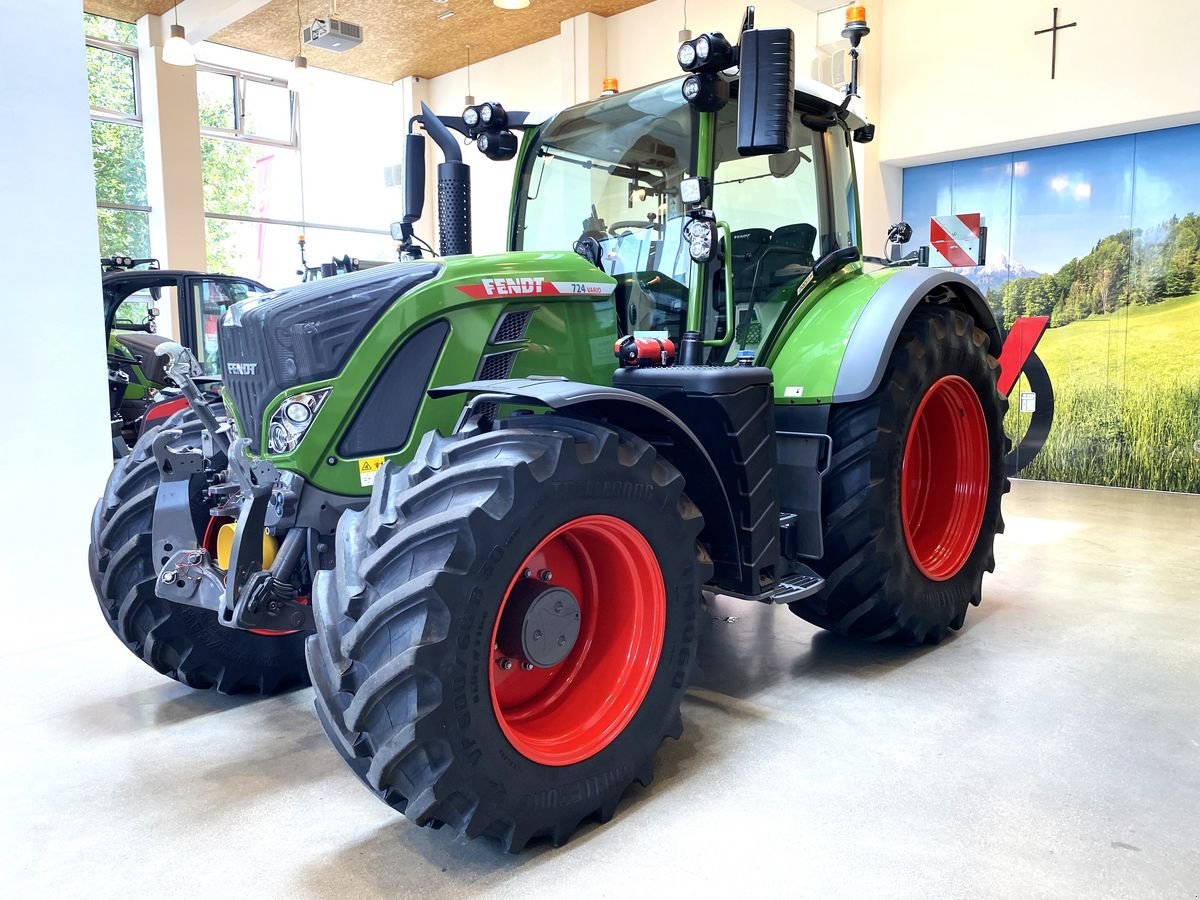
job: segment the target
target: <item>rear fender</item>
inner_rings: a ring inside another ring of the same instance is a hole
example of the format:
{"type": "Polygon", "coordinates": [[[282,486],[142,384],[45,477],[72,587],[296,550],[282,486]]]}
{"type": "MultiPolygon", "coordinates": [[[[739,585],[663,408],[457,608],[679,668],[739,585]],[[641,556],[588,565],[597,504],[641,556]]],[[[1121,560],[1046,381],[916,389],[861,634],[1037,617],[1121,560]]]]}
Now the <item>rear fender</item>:
{"type": "Polygon", "coordinates": [[[777,404],[847,403],[865,399],[877,391],[901,329],[915,308],[922,303],[947,304],[970,314],[989,337],[989,353],[999,358],[1002,342],[999,327],[983,296],[969,279],[950,271],[919,267],[889,270],[840,278],[801,306],[796,322],[785,325],[782,342],[767,363],[774,370],[777,404]]]}
{"type": "Polygon", "coordinates": [[[998,325],[984,298],[972,282],[955,272],[923,268],[911,268],[899,272],[882,284],[865,306],[848,339],[834,389],[833,402],[843,403],[866,399],[878,389],[901,329],[914,309],[922,303],[953,306],[972,316],[979,327],[988,334],[990,354],[999,357],[1003,343],[998,325]]]}
{"type": "Polygon", "coordinates": [[[469,382],[430,389],[427,393],[435,399],[467,393],[491,402],[529,404],[573,416],[613,425],[631,432],[646,440],[685,477],[687,495],[699,508],[705,519],[700,539],[710,547],[714,563],[714,583],[728,585],[740,584],[743,580],[733,511],[717,467],[692,430],[675,414],[654,400],[634,392],[617,388],[550,378],[528,378],[469,382]]]}

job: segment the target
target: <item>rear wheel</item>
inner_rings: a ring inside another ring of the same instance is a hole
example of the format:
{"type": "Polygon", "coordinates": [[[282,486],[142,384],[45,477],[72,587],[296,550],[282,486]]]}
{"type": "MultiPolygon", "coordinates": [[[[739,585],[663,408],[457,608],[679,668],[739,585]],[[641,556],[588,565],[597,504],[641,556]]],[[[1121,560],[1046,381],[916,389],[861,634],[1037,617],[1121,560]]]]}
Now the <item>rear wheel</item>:
{"type": "Polygon", "coordinates": [[[636,436],[577,420],[542,415],[504,420],[490,433],[466,437],[427,436],[408,468],[386,467],[366,511],[345,513],[338,529],[336,569],[319,574],[313,593],[317,630],[307,649],[320,719],[337,749],[373,792],[420,825],[448,825],[469,836],[491,835],[514,853],[539,834],[562,844],[587,817],[608,820],[631,782],[649,783],[655,751],[663,739],[681,733],[680,703],[693,669],[701,608],[700,588],[711,568],[696,542],[703,520],[684,493],[682,476],[636,436]]]}
{"type": "MultiPolygon", "coordinates": [[[[184,410],[145,432],[129,455],[117,462],[93,514],[89,555],[90,573],[104,619],[123,644],[155,670],[195,689],[214,689],[223,693],[271,694],[307,684],[302,634],[270,635],[253,634],[220,625],[213,611],[162,600],[155,595],[156,570],[152,552],[153,516],[160,476],[151,447],[160,431],[177,429],[181,432],[172,447],[198,446],[203,426],[190,410],[184,410]]],[[[193,478],[194,507],[202,525],[205,514],[203,477],[193,478]]]]}
{"type": "Polygon", "coordinates": [[[877,394],[861,402],[834,406],[829,424],[836,449],[823,485],[825,555],[816,567],[826,579],[826,588],[816,597],[790,605],[795,613],[824,628],[857,638],[933,644],[963,625],[968,605],[980,603],[983,573],[994,570],[993,540],[1003,528],[999,502],[1008,485],[1003,466],[1008,443],[1002,428],[1007,402],[996,390],[997,362],[988,352],[987,336],[966,313],[947,307],[920,306],[903,327],[877,394]]]}

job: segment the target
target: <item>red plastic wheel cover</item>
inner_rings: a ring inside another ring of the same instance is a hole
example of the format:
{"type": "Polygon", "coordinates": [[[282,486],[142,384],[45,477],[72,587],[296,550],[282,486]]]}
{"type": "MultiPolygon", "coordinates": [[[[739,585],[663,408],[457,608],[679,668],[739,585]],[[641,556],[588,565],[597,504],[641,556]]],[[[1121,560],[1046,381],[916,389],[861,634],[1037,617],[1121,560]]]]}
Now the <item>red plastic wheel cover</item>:
{"type": "Polygon", "coordinates": [[[908,432],[901,473],[901,515],[908,551],[920,571],[932,581],[946,581],[959,572],[970,556],[978,537],[986,505],[990,478],[990,457],[987,425],[979,398],[971,384],[959,375],[948,375],[934,383],[919,403],[908,432]]]}
{"type": "Polygon", "coordinates": [[[501,667],[502,652],[494,648],[489,673],[490,698],[500,727],[512,746],[527,758],[544,765],[567,766],[592,757],[615,739],[633,718],[645,698],[658,666],[665,634],[666,594],[660,566],[650,544],[633,525],[608,515],[589,515],[569,521],[548,534],[523,561],[510,581],[493,626],[491,645],[495,648],[500,624],[513,590],[527,569],[536,577],[548,570],[553,584],[570,590],[580,605],[580,636],[564,661],[551,668],[525,670],[517,659],[508,670],[501,667]]]}

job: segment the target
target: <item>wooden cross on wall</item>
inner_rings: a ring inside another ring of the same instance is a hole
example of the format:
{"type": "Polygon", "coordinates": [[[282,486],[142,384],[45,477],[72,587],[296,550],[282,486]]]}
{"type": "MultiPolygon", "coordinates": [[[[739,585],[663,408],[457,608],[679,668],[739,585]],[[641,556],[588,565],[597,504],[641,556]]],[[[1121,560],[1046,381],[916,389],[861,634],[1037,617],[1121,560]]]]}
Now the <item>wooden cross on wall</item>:
{"type": "Polygon", "coordinates": [[[1051,75],[1052,81],[1055,77],[1056,71],[1057,39],[1057,32],[1067,28],[1074,27],[1079,23],[1075,22],[1061,25],[1058,22],[1059,7],[1053,8],[1053,22],[1052,27],[1034,31],[1035,36],[1050,32],[1052,35],[1052,50],[1051,75]]]}

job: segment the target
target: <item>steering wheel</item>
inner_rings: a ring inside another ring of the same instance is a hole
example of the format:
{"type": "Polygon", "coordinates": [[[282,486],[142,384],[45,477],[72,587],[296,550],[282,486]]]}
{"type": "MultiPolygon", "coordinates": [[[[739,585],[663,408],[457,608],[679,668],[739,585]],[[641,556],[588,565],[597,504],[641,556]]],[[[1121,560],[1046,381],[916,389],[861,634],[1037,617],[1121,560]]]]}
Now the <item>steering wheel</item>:
{"type": "Polygon", "coordinates": [[[613,223],[608,229],[608,233],[614,237],[620,238],[631,232],[635,229],[644,229],[653,227],[658,224],[656,220],[640,219],[642,220],[624,220],[613,223]]]}

